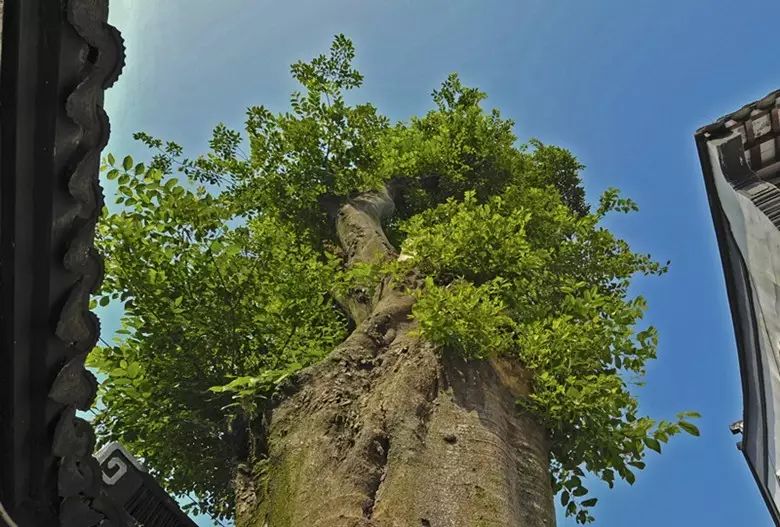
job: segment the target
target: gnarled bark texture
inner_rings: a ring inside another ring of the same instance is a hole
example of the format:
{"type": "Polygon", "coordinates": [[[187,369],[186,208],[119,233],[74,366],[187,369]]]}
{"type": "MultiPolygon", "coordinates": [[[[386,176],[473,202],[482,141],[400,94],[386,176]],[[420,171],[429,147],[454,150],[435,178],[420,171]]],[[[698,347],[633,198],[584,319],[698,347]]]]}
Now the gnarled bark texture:
{"type": "MultiPolygon", "coordinates": [[[[241,474],[237,477],[238,527],[519,527],[554,526],[554,516],[548,464],[549,449],[544,428],[518,410],[514,401],[527,392],[528,381],[520,366],[503,360],[468,361],[440,351],[414,335],[415,323],[409,317],[414,300],[385,283],[372,298],[351,302],[350,310],[359,325],[349,338],[324,361],[298,377],[296,390],[272,411],[266,441],[268,453],[267,476],[241,474]]],[[[392,200],[388,193],[372,193],[344,205],[336,218],[339,235],[351,263],[395,255],[381,228],[381,219],[392,212],[392,200]]]]}

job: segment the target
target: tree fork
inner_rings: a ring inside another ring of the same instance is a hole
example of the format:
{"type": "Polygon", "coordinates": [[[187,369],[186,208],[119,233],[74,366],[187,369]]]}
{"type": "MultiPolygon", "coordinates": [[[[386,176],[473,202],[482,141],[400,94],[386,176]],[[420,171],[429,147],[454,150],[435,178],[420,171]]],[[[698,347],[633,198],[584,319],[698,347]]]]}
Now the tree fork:
{"type": "MultiPolygon", "coordinates": [[[[549,446],[544,428],[517,409],[516,400],[529,392],[527,375],[517,364],[504,360],[470,361],[437,349],[415,334],[416,324],[410,317],[413,299],[392,287],[384,287],[371,300],[349,306],[358,327],[327,359],[296,376],[296,389],[273,410],[268,428],[266,472],[236,476],[238,527],[398,527],[551,526],[555,524],[549,470],[549,446]]],[[[366,193],[341,206],[336,217],[337,231],[350,263],[373,262],[396,255],[380,225],[395,209],[389,191],[366,193]]]]}

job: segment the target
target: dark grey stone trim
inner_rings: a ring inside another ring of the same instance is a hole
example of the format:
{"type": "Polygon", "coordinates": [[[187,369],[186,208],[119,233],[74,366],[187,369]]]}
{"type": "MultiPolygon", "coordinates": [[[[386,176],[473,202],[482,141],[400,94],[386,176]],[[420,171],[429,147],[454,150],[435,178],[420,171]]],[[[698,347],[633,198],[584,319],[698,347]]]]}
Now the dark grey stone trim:
{"type": "Polygon", "coordinates": [[[108,119],[102,108],[104,90],[118,78],[123,65],[123,44],[118,31],[107,24],[108,0],[5,0],[0,71],[0,378],[0,500],[19,527],[46,526],[80,527],[132,525],[128,515],[108,499],[98,463],[92,456],[96,439],[90,423],[76,417],[76,410],[89,408],[95,397],[97,383],[83,362],[99,337],[99,322],[88,308],[89,297],[102,280],[102,262],[93,247],[95,225],[104,202],[98,181],[99,156],[109,137],[108,119]]]}

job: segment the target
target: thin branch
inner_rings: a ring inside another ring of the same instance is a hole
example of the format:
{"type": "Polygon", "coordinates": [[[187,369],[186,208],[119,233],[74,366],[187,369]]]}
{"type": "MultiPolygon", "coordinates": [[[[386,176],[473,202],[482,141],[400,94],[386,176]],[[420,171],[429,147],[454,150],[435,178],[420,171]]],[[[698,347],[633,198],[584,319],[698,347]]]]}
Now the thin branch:
{"type": "Polygon", "coordinates": [[[286,340],[278,354],[280,356],[282,356],[298,329],[298,325],[299,324],[295,323],[290,334],[286,340]]]}
{"type": "Polygon", "coordinates": [[[233,342],[234,346],[233,361],[233,370],[235,374],[238,361],[237,359],[243,350],[243,343],[239,337],[238,324],[238,312],[236,304],[235,296],[228,286],[219,268],[209,245],[206,245],[206,251],[214,267],[215,272],[220,282],[226,298],[230,305],[230,310],[233,316],[233,342]]]}
{"type": "MultiPolygon", "coordinates": [[[[192,496],[191,493],[188,493],[184,495],[186,497],[202,511],[206,510],[203,506],[202,502],[201,502],[192,496]]],[[[212,520],[222,527],[228,527],[222,521],[212,516],[212,520]]]]}
{"type": "Polygon", "coordinates": [[[236,146],[236,149],[238,153],[242,156],[243,160],[248,162],[249,161],[249,157],[247,155],[240,146],[236,146]]]}
{"type": "Polygon", "coordinates": [[[1,501],[0,503],[0,518],[2,518],[7,525],[9,527],[18,527],[16,523],[12,520],[9,514],[4,507],[1,501]]]}

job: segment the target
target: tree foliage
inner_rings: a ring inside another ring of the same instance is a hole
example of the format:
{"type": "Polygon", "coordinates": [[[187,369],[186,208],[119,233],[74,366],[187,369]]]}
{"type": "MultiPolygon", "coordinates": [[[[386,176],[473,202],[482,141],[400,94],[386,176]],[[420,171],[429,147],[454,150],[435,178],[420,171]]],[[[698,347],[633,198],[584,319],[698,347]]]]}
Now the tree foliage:
{"type": "Polygon", "coordinates": [[[345,318],[332,306],[328,294],[338,268],[335,259],[324,259],[288,228],[269,217],[252,218],[236,226],[229,225],[229,207],[201,187],[190,190],[159,170],[126,162],[122,168],[108,170],[108,178],[119,177],[119,203],[125,207],[119,212],[106,216],[100,227],[100,247],[106,256],[107,268],[101,304],[113,297],[125,302],[120,344],[97,349],[90,357],[93,365],[109,375],[102,393],[103,410],[96,421],[101,432],[128,445],[163,477],[168,488],[177,493],[195,492],[210,512],[222,518],[230,514],[229,472],[225,466],[238,455],[230,438],[232,422],[246,392],[269,394],[273,386],[291,373],[320,359],[345,336],[345,318]],[[208,390],[227,384],[228,390],[208,390]]]}
{"type": "Polygon", "coordinates": [[[636,205],[613,190],[605,192],[594,212],[586,202],[579,175],[582,167],[568,151],[536,141],[518,146],[511,121],[481,107],[486,95],[450,75],[433,95],[433,110],[404,122],[392,123],[370,104],[347,104],[344,92],[361,86],[362,76],[353,68],[354,48],[345,36],[336,36],[329,53],[291,67],[303,90],[292,94],[288,113],[274,114],[262,106],[249,108],[244,135],[221,124],[215,128],[208,153],[193,159],[185,158],[181,146],[140,133],[135,136],[153,151],[148,164],[106,156],[105,177],[118,183],[116,206],[104,212],[97,241],[106,258],[106,279],[96,302],[121,301],[125,310],[118,342],[96,349],[91,364],[109,375],[102,388],[98,427],[102,440],[118,439],[143,459],[175,494],[196,493],[202,510],[222,519],[232,514],[231,468],[245,453],[235,439],[260,412],[286,377],[320,360],[347,335],[351,323],[336,299],[357,282],[373,285],[384,276],[414,273],[422,285],[408,291],[417,297],[413,313],[422,335],[443,348],[477,359],[499,356],[517,358],[532,375],[532,392],[518,410],[531,412],[548,429],[552,445],[551,473],[563,507],[581,523],[591,522],[594,502],[581,482],[587,472],[612,485],[617,477],[632,483],[648,448],[656,451],[678,431],[699,432],[687,420],[696,414],[680,414],[676,422],[656,421],[640,414],[634,392],[657,348],[656,330],[639,325],[646,306],[642,298],[629,295],[630,280],[637,274],[660,275],[665,267],[638,253],[600,224],[607,213],[635,211],[636,205]],[[384,185],[393,185],[397,212],[384,226],[404,258],[371,267],[346,268],[326,206],[384,185]]]}

